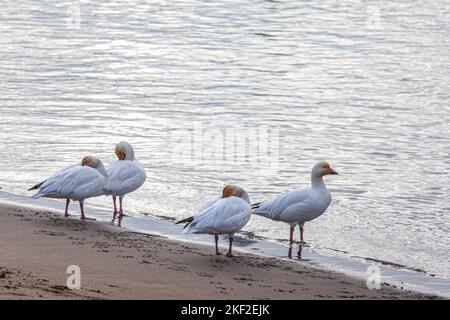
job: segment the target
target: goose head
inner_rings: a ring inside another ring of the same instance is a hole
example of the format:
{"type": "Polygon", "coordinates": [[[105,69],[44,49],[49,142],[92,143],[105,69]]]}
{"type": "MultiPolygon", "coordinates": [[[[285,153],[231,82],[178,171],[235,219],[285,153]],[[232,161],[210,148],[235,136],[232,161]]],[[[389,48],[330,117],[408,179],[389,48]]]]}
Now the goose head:
{"type": "Polygon", "coordinates": [[[96,157],[92,156],[87,156],[82,159],[81,166],[87,166],[93,168],[97,170],[103,175],[106,177],[107,175],[106,170],[101,160],[96,157]]]}
{"type": "Polygon", "coordinates": [[[97,168],[101,162],[102,161],[93,156],[87,156],[82,159],[81,166],[88,166],[93,168],[97,168]]]}
{"type": "Polygon", "coordinates": [[[223,189],[222,194],[222,198],[226,198],[228,197],[235,196],[241,198],[247,202],[250,203],[250,200],[248,195],[246,191],[242,188],[238,186],[234,185],[226,185],[223,189]]]}
{"type": "Polygon", "coordinates": [[[327,162],[319,162],[313,167],[312,172],[312,176],[316,178],[320,178],[327,175],[338,175],[338,172],[333,169],[327,162]]]}
{"type": "Polygon", "coordinates": [[[135,159],[134,150],[132,146],[127,142],[123,141],[116,145],[115,152],[119,160],[127,160],[134,161],[135,159]]]}

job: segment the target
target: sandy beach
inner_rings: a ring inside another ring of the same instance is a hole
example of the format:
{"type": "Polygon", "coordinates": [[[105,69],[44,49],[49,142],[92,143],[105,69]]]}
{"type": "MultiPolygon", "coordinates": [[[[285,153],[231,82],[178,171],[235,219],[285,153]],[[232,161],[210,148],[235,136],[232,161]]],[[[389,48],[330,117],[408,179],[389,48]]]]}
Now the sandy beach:
{"type": "Polygon", "coordinates": [[[235,259],[213,255],[214,247],[178,242],[163,237],[130,232],[104,222],[83,222],[75,218],[65,219],[60,212],[3,204],[0,209],[0,299],[433,299],[437,297],[383,286],[381,290],[369,290],[363,281],[340,274],[316,269],[297,263],[237,252],[235,259]],[[81,290],[71,290],[66,287],[67,269],[71,265],[78,265],[81,271],[81,290]]]}

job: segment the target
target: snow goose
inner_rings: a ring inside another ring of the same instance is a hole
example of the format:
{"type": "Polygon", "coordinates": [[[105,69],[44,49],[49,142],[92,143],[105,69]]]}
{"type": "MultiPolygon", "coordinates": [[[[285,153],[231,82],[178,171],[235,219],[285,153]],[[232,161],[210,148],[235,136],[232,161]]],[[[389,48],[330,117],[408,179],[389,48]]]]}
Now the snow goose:
{"type": "MultiPolygon", "coordinates": [[[[303,227],[305,222],[315,219],[322,215],[327,209],[331,201],[331,195],[324,183],[323,177],[327,175],[337,175],[338,173],[325,162],[319,162],[313,167],[311,175],[311,187],[298,189],[282,194],[271,201],[258,203],[252,205],[253,213],[276,221],[281,221],[290,224],[290,235],[289,239],[291,247],[294,241],[293,236],[296,225],[299,225],[300,236],[300,240],[303,244],[303,227]]],[[[289,257],[291,257],[291,251],[289,251],[289,257]]],[[[300,250],[298,254],[300,257],[300,250]]]]}
{"type": "Polygon", "coordinates": [[[184,232],[196,234],[209,234],[214,235],[215,241],[216,255],[221,255],[218,246],[219,235],[228,234],[229,238],[229,250],[226,257],[233,257],[232,252],[232,246],[234,238],[234,234],[245,226],[249,220],[251,215],[251,209],[249,197],[246,191],[240,187],[233,185],[228,185],[223,188],[222,197],[215,197],[204,204],[200,209],[196,215],[177,222],[176,224],[186,223],[184,232]]]}
{"type": "Polygon", "coordinates": [[[106,171],[102,161],[92,156],[88,156],[82,159],[81,165],[77,165],[71,166],[58,172],[46,180],[29,189],[28,191],[40,189],[32,198],[36,199],[40,197],[66,199],[65,217],[69,217],[68,209],[71,200],[75,201],[79,201],[80,205],[81,215],[81,220],[96,220],[91,218],[86,218],[84,211],[84,200],[89,198],[104,195],[103,189],[106,182],[106,171]]]}
{"type": "Polygon", "coordinates": [[[135,155],[133,147],[128,142],[121,142],[116,145],[115,152],[118,160],[110,165],[107,169],[108,179],[105,188],[105,193],[108,195],[112,195],[114,209],[112,222],[114,222],[118,213],[118,225],[121,226],[121,221],[125,216],[123,210],[123,199],[125,195],[134,191],[141,187],[144,183],[146,179],[146,175],[145,171],[138,161],[135,160],[135,155]],[[119,211],[117,208],[117,197],[119,197],[119,211]]]}

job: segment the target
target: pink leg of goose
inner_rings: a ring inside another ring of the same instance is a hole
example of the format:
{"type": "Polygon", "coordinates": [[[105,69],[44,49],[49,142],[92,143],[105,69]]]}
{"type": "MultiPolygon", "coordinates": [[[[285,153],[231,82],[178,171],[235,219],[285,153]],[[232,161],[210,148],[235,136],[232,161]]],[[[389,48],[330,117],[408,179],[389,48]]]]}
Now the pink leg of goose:
{"type": "Polygon", "coordinates": [[[119,213],[118,222],[118,226],[121,227],[121,223],[123,218],[128,216],[123,213],[123,196],[119,196],[119,213]]]}
{"type": "Polygon", "coordinates": [[[222,255],[222,253],[220,253],[218,245],[219,237],[218,235],[215,235],[215,243],[216,251],[216,255],[222,255]]]}
{"type": "Polygon", "coordinates": [[[304,243],[303,233],[304,229],[303,228],[304,224],[302,222],[300,225],[299,223],[300,238],[301,243],[304,243]]]}
{"type": "Polygon", "coordinates": [[[80,206],[81,216],[81,220],[89,220],[94,221],[97,219],[93,218],[90,218],[85,216],[84,209],[84,201],[80,201],[80,206]]]}
{"type": "Polygon", "coordinates": [[[294,234],[295,226],[290,226],[290,231],[289,244],[288,257],[291,258],[292,258],[292,246],[294,242],[294,237],[293,239],[294,234]]]}
{"type": "Polygon", "coordinates": [[[112,196],[113,200],[113,205],[114,209],[112,223],[113,221],[113,224],[116,219],[118,213],[117,206],[117,198],[116,196],[112,196]]]}
{"type": "Polygon", "coordinates": [[[294,242],[294,234],[295,226],[290,226],[290,234],[289,243],[291,246],[294,242]]]}
{"type": "Polygon", "coordinates": [[[66,218],[70,216],[71,216],[68,211],[70,202],[70,199],[66,199],[65,215],[64,215],[66,218]]]}
{"type": "Polygon", "coordinates": [[[230,236],[229,239],[229,250],[226,256],[229,257],[234,257],[232,253],[232,248],[233,240],[234,240],[233,236],[230,236]]]}
{"type": "Polygon", "coordinates": [[[304,223],[300,223],[302,224],[299,224],[300,242],[299,249],[297,253],[297,257],[301,259],[302,257],[302,245],[306,243],[304,242],[303,237],[303,229],[304,223]]]}

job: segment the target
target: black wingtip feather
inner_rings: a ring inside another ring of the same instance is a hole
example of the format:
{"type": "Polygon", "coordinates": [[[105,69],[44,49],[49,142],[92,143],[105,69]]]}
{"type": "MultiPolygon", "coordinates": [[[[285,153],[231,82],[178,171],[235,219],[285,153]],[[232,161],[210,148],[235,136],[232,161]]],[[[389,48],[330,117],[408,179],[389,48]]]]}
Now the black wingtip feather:
{"type": "Polygon", "coordinates": [[[192,217],[187,218],[176,222],[175,224],[179,224],[186,223],[186,225],[182,228],[187,228],[192,222],[194,219],[193,215],[192,217]]]}
{"type": "Polygon", "coordinates": [[[42,182],[38,184],[27,190],[30,191],[35,190],[40,188],[44,182],[42,182]]]}
{"type": "Polygon", "coordinates": [[[251,205],[252,210],[253,209],[255,209],[259,208],[262,203],[255,203],[251,205]]]}

